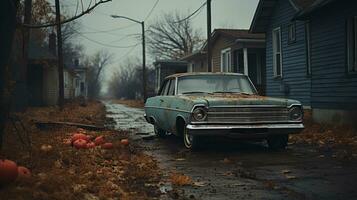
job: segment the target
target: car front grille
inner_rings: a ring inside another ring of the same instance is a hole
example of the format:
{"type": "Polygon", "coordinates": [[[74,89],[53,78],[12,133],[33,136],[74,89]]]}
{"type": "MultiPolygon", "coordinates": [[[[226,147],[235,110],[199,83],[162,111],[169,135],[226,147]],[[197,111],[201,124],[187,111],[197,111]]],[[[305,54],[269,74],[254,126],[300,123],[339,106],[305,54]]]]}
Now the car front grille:
{"type": "Polygon", "coordinates": [[[289,121],[289,110],[285,107],[271,107],[255,106],[257,107],[251,106],[253,107],[212,107],[208,109],[208,123],[223,123],[246,124],[270,123],[283,123],[289,121]]]}

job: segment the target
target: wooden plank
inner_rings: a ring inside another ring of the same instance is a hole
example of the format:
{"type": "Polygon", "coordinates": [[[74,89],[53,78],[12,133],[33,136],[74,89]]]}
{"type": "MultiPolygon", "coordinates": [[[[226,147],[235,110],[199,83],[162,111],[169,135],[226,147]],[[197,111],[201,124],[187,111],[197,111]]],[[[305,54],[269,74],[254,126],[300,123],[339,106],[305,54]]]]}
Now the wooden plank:
{"type": "Polygon", "coordinates": [[[76,127],[85,129],[89,130],[93,130],[97,131],[99,130],[103,130],[106,128],[102,126],[99,126],[91,125],[78,123],[66,122],[35,122],[36,127],[40,129],[46,129],[50,127],[61,126],[76,126],[76,127]]]}

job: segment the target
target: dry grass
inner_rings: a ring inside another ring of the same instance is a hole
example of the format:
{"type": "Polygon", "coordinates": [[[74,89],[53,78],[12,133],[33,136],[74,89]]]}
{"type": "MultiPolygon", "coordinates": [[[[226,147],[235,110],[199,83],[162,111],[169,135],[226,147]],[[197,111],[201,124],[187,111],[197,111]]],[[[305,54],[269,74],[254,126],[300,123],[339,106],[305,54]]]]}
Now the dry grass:
{"type": "Polygon", "coordinates": [[[192,185],[193,183],[192,179],[189,176],[182,174],[174,172],[172,174],[171,172],[170,178],[170,182],[174,185],[179,186],[192,185]]]}
{"type": "Polygon", "coordinates": [[[105,150],[98,147],[91,149],[81,149],[77,150],[70,145],[64,143],[63,141],[70,138],[73,133],[77,132],[77,129],[73,127],[62,127],[54,129],[44,130],[37,130],[32,124],[32,120],[47,119],[62,119],[72,122],[82,122],[83,117],[87,123],[101,125],[105,111],[100,103],[96,102],[90,102],[87,107],[81,107],[75,103],[67,105],[64,111],[60,112],[55,108],[33,108],[21,115],[24,120],[26,125],[31,131],[32,145],[31,156],[19,141],[15,134],[13,134],[12,129],[9,125],[4,140],[4,147],[0,154],[1,157],[13,160],[20,165],[30,168],[32,175],[31,179],[23,181],[18,181],[12,184],[0,188],[0,199],[87,199],[90,195],[103,199],[117,198],[124,199],[152,199],[159,196],[158,188],[154,186],[160,181],[160,171],[152,157],[146,155],[134,148],[132,143],[128,146],[120,144],[120,140],[127,137],[127,132],[116,132],[108,130],[99,132],[93,131],[87,131],[86,134],[92,137],[100,135],[104,135],[107,141],[113,142],[114,148],[109,150],[105,150]],[[52,145],[52,150],[46,152],[40,149],[43,144],[52,145]],[[146,187],[144,183],[153,183],[151,187],[146,187]],[[92,115],[91,120],[85,118],[92,115]],[[49,110],[52,114],[47,114],[49,110]]]}
{"type": "Polygon", "coordinates": [[[353,127],[347,126],[338,125],[334,126],[330,124],[320,124],[313,122],[311,112],[306,112],[304,122],[305,127],[304,131],[300,134],[290,136],[290,141],[294,143],[304,143],[312,145],[316,145],[321,148],[334,149],[342,149],[347,152],[351,154],[357,154],[357,131],[353,127]]]}

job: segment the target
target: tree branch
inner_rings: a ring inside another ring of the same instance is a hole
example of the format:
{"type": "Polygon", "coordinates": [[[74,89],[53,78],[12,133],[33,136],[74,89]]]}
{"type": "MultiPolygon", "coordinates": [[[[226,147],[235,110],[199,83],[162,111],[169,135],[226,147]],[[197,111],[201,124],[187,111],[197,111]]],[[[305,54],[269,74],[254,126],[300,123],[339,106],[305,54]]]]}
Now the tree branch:
{"type": "MultiPolygon", "coordinates": [[[[84,11],[78,15],[72,17],[63,21],[61,21],[60,24],[65,24],[69,22],[73,21],[81,17],[86,14],[88,14],[95,8],[101,4],[106,3],[111,1],[113,0],[99,0],[101,1],[97,2],[92,6],[90,6],[91,4],[90,2],[88,9],[84,11]]],[[[60,23],[53,22],[54,23],[41,24],[35,25],[37,24],[19,24],[22,26],[26,28],[44,28],[53,26],[57,26],[60,23]]]]}

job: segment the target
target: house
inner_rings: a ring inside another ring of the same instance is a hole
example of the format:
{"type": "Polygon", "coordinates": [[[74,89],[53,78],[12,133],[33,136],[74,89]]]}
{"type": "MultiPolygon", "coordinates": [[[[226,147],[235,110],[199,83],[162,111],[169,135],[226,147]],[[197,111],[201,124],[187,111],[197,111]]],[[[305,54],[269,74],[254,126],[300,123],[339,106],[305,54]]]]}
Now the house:
{"type": "Polygon", "coordinates": [[[73,59],[75,60],[69,63],[66,63],[65,68],[64,74],[65,92],[65,97],[67,96],[68,99],[74,99],[72,98],[82,97],[87,98],[88,96],[88,82],[87,77],[88,73],[88,69],[87,67],[80,64],[79,59],[73,59]]]}
{"type": "Polygon", "coordinates": [[[46,48],[35,43],[30,42],[29,49],[29,55],[27,75],[27,87],[28,101],[28,105],[33,106],[56,105],[58,101],[59,87],[58,75],[57,60],[56,56],[51,49],[46,48]]]}
{"type": "Polygon", "coordinates": [[[187,62],[183,61],[167,60],[159,60],[155,62],[154,62],[156,78],[155,83],[156,88],[156,92],[157,92],[162,84],[162,83],[167,76],[178,73],[183,73],[187,72],[187,62]]]}
{"type": "Polygon", "coordinates": [[[212,33],[211,47],[212,49],[212,68],[211,70],[207,68],[207,44],[205,44],[201,50],[180,59],[188,62],[188,71],[195,72],[202,72],[206,71],[219,72],[234,72],[248,75],[261,94],[265,93],[265,34],[253,34],[248,31],[250,30],[234,29],[215,29],[212,33]]]}
{"type": "Polygon", "coordinates": [[[300,100],[306,108],[311,108],[314,119],[319,122],[350,123],[354,123],[357,115],[357,31],[357,2],[353,0],[260,0],[250,28],[251,33],[266,33],[266,78],[267,84],[266,91],[268,96],[285,97],[300,100]]]}
{"type": "Polygon", "coordinates": [[[187,72],[208,72],[207,58],[207,54],[205,51],[201,50],[198,51],[181,58],[182,61],[186,61],[188,63],[187,68],[187,72]]]}

